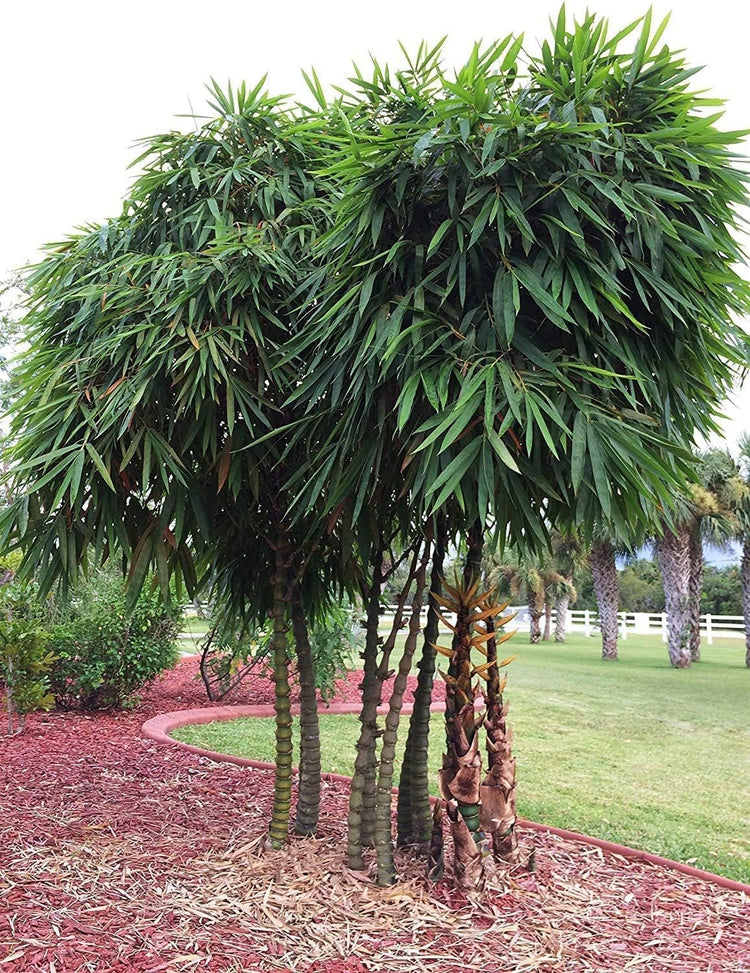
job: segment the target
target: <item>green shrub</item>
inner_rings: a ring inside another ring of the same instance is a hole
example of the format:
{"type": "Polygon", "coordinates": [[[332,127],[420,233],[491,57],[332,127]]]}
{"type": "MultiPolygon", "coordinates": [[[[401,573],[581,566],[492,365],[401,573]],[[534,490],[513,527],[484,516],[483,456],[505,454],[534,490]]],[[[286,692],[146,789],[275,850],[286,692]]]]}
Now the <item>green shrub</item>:
{"type": "Polygon", "coordinates": [[[125,584],[122,579],[104,571],[100,571],[79,585],[69,605],[61,610],[62,620],[51,628],[51,641],[56,658],[51,673],[51,687],[58,705],[64,708],[99,709],[122,706],[134,692],[175,663],[177,656],[176,637],[180,629],[180,618],[163,603],[159,593],[145,586],[131,613],[126,610],[125,584]]]}
{"type": "Polygon", "coordinates": [[[54,697],[50,692],[49,670],[55,658],[47,647],[47,635],[40,624],[33,600],[33,595],[29,589],[13,582],[0,587],[0,682],[5,692],[5,702],[7,717],[7,733],[12,735],[22,732],[27,713],[40,709],[50,710],[54,704],[54,697]]]}
{"type": "Polygon", "coordinates": [[[358,647],[355,624],[353,623],[351,610],[343,605],[333,605],[327,611],[324,617],[312,625],[310,632],[310,642],[314,665],[316,685],[324,702],[329,702],[334,693],[336,680],[345,676],[352,666],[358,647]]]}
{"type": "Polygon", "coordinates": [[[272,629],[269,623],[263,626],[254,621],[244,626],[225,618],[218,618],[204,640],[201,651],[200,671],[208,697],[212,701],[218,701],[230,694],[255,667],[269,657],[272,629]]]}
{"type": "MultiPolygon", "coordinates": [[[[253,622],[243,627],[229,619],[220,617],[204,640],[201,655],[200,670],[209,699],[213,701],[221,700],[238,687],[246,676],[269,658],[272,632],[270,622],[263,625],[253,622]]],[[[323,701],[329,702],[334,693],[336,680],[345,676],[350,669],[358,650],[356,627],[352,620],[352,611],[344,605],[332,605],[325,614],[310,627],[309,636],[315,674],[315,683],[323,701]]],[[[294,638],[289,630],[287,640],[290,658],[294,657],[294,638]]]]}

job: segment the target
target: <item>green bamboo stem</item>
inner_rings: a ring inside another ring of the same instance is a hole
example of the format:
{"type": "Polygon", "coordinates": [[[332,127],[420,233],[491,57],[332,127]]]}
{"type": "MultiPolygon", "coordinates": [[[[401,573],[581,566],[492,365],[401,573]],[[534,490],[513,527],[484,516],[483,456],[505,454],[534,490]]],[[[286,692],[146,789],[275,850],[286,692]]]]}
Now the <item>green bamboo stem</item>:
{"type": "Polygon", "coordinates": [[[281,848],[287,839],[291,802],[292,778],[292,722],[290,700],[289,667],[287,648],[286,615],[287,574],[286,551],[279,545],[276,551],[276,570],[274,581],[272,614],[273,618],[273,634],[272,638],[276,728],[275,739],[275,757],[276,767],[272,816],[269,828],[268,841],[272,848],[281,848]]]}
{"type": "Polygon", "coordinates": [[[368,594],[365,643],[363,657],[364,671],[361,685],[362,695],[362,707],[359,718],[361,724],[350,794],[347,835],[347,863],[351,869],[364,869],[362,850],[372,839],[371,821],[362,821],[364,793],[368,780],[374,778],[376,762],[377,722],[377,708],[380,697],[377,674],[378,665],[380,601],[383,581],[383,550],[377,549],[373,556],[372,579],[368,594]]]}
{"type": "Polygon", "coordinates": [[[321,784],[321,752],[314,666],[305,612],[301,600],[299,586],[295,584],[292,588],[290,598],[291,615],[300,687],[300,750],[297,804],[294,829],[297,834],[310,835],[315,834],[319,815],[321,784]]]}
{"type": "MultiPolygon", "coordinates": [[[[425,851],[429,848],[434,822],[430,803],[428,762],[430,719],[430,709],[436,664],[436,653],[433,647],[439,638],[438,605],[430,595],[421,657],[418,667],[418,677],[401,772],[397,805],[397,846],[412,845],[425,851]]],[[[442,594],[442,578],[447,541],[443,518],[439,517],[432,563],[430,591],[442,594]]]]}
{"type": "Polygon", "coordinates": [[[375,845],[377,856],[377,885],[386,886],[393,884],[396,878],[393,854],[393,844],[391,826],[391,811],[393,780],[393,770],[401,711],[409,673],[419,637],[421,608],[426,584],[426,568],[431,546],[428,539],[424,545],[422,557],[417,570],[408,631],[389,703],[382,743],[378,777],[375,813],[375,845]]]}
{"type": "MultiPolygon", "coordinates": [[[[397,599],[392,625],[383,645],[376,676],[377,684],[377,707],[382,703],[382,691],[383,683],[392,673],[389,667],[391,658],[399,632],[401,631],[408,594],[418,569],[420,543],[414,548],[407,577],[397,599]]],[[[373,768],[372,776],[367,777],[363,794],[363,827],[371,845],[375,842],[377,787],[377,761],[373,768]]],[[[383,731],[378,730],[376,725],[376,738],[380,737],[383,731]]]]}
{"type": "Polygon", "coordinates": [[[483,539],[483,525],[477,520],[472,525],[467,535],[467,553],[464,565],[463,580],[465,589],[471,587],[480,576],[482,569],[483,539]]]}
{"type": "MultiPolygon", "coordinates": [[[[372,681],[363,680],[363,704],[360,719],[362,725],[357,746],[357,756],[349,807],[347,857],[348,867],[360,869],[364,867],[362,849],[374,843],[377,778],[372,772],[377,743],[380,733],[377,723],[377,709],[381,702],[383,682],[389,673],[388,666],[401,624],[407,596],[417,570],[418,554],[415,550],[408,575],[398,599],[391,630],[383,645],[379,663],[375,667],[372,681]]],[[[380,594],[384,577],[381,553],[379,580],[376,599],[372,593],[368,609],[368,634],[375,616],[379,622],[380,594]]],[[[375,643],[375,658],[380,642],[378,637],[375,643]]]]}
{"type": "Polygon", "coordinates": [[[15,736],[14,721],[14,714],[15,710],[14,703],[14,681],[13,660],[9,649],[6,662],[5,681],[6,707],[8,724],[7,736],[15,736]]]}

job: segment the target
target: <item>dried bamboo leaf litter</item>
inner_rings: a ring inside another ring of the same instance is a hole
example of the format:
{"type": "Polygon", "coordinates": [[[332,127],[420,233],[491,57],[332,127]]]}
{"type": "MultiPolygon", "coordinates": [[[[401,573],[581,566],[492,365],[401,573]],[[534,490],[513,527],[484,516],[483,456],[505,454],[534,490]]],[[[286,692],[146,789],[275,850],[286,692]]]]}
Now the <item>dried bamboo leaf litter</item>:
{"type": "MultiPolygon", "coordinates": [[[[147,694],[138,710],[118,715],[53,714],[31,717],[27,736],[3,742],[0,781],[0,971],[34,971],[260,971],[324,973],[503,971],[672,971],[688,973],[750,970],[750,904],[741,892],[726,891],[672,871],[630,861],[547,834],[520,832],[521,862],[534,851],[537,870],[528,873],[523,865],[490,877],[486,891],[473,902],[453,892],[446,883],[426,887],[423,862],[399,857],[400,883],[390,889],[378,889],[367,874],[348,871],[343,865],[346,792],[344,785],[325,784],[321,833],[317,838],[294,838],[285,852],[264,852],[261,847],[272,790],[271,773],[216,764],[139,739],[142,720],[155,713],[194,704],[201,696],[191,681],[193,660],[186,661],[147,694]]],[[[269,689],[261,681],[252,689],[252,701],[265,701],[269,689]]]]}

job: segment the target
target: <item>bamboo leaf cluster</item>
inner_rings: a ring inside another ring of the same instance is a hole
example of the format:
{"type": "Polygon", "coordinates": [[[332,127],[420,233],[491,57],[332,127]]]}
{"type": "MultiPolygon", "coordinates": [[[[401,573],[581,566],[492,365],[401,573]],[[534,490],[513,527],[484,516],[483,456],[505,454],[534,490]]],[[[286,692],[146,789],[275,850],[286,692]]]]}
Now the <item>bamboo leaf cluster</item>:
{"type": "Polygon", "coordinates": [[[408,69],[394,75],[376,64],[371,81],[358,76],[341,104],[347,133],[328,145],[329,169],[341,186],[333,225],[319,242],[326,274],[314,310],[291,348],[312,358],[298,395],[330,408],[323,421],[329,433],[313,463],[324,469],[332,501],[356,488],[360,506],[375,486],[382,459],[375,444],[385,438],[412,494],[431,512],[454,498],[469,517],[494,517],[517,537],[537,532],[542,509],[553,522],[567,518],[586,524],[603,514],[622,535],[669,500],[690,466],[688,450],[695,436],[713,429],[712,403],[747,357],[746,337],[734,318],[747,309],[747,287],[735,268],[742,255],[734,238],[747,181],[734,150],[742,133],[720,133],[712,102],[689,90],[690,68],[659,42],[665,24],[653,31],[646,16],[633,50],[619,53],[625,33],[608,39],[604,22],[589,17],[569,31],[563,16],[522,77],[519,44],[509,37],[485,49],[477,48],[452,82],[440,68],[439,51],[422,48],[408,69]],[[378,428],[367,449],[360,431],[378,428]]]}

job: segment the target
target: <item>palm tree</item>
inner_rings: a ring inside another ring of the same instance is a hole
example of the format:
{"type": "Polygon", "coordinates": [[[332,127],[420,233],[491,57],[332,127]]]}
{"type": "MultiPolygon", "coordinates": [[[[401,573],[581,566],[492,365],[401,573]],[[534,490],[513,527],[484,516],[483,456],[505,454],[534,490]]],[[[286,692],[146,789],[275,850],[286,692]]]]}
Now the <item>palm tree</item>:
{"type": "Polygon", "coordinates": [[[618,659],[618,646],[619,577],[616,564],[617,547],[612,536],[600,531],[591,546],[588,557],[596,597],[599,623],[602,640],[602,659],[611,661],[618,659]]]}
{"type": "Polygon", "coordinates": [[[577,594],[574,584],[576,576],[586,564],[588,549],[579,531],[553,531],[551,537],[553,562],[557,571],[564,579],[564,583],[551,586],[548,590],[555,595],[555,641],[559,643],[565,642],[566,636],[567,612],[571,603],[575,602],[577,594]]]}
{"type": "Polygon", "coordinates": [[[712,448],[699,453],[699,485],[693,488],[693,501],[695,517],[690,542],[691,569],[690,588],[690,649],[692,662],[700,661],[700,606],[703,584],[703,544],[708,543],[714,546],[726,546],[733,538],[737,537],[740,526],[738,515],[747,489],[741,477],[738,463],[727,450],[712,448]]]}
{"type": "Polygon", "coordinates": [[[690,484],[682,502],[682,508],[671,525],[665,525],[655,544],[664,586],[668,631],[668,651],[671,664],[682,669],[700,660],[700,606],[703,566],[703,539],[722,542],[736,534],[738,525],[735,509],[743,493],[743,487],[736,463],[726,450],[710,449],[698,454],[699,465],[696,470],[696,479],[690,484]]]}
{"type": "Polygon", "coordinates": [[[745,489],[736,507],[739,528],[738,535],[742,545],[741,568],[743,614],[744,618],[746,654],[745,658],[746,666],[750,669],[750,436],[746,433],[740,437],[739,446],[739,467],[744,483],[745,489]]]}
{"type": "Polygon", "coordinates": [[[534,644],[549,639],[550,620],[552,605],[562,600],[567,612],[567,604],[575,592],[573,584],[557,570],[553,554],[539,556],[529,553],[517,553],[511,560],[501,563],[491,560],[488,565],[488,577],[490,585],[497,586],[502,582],[513,601],[522,600],[527,609],[530,627],[530,642],[534,644]],[[541,621],[544,617],[546,621],[543,633],[541,621]]]}

